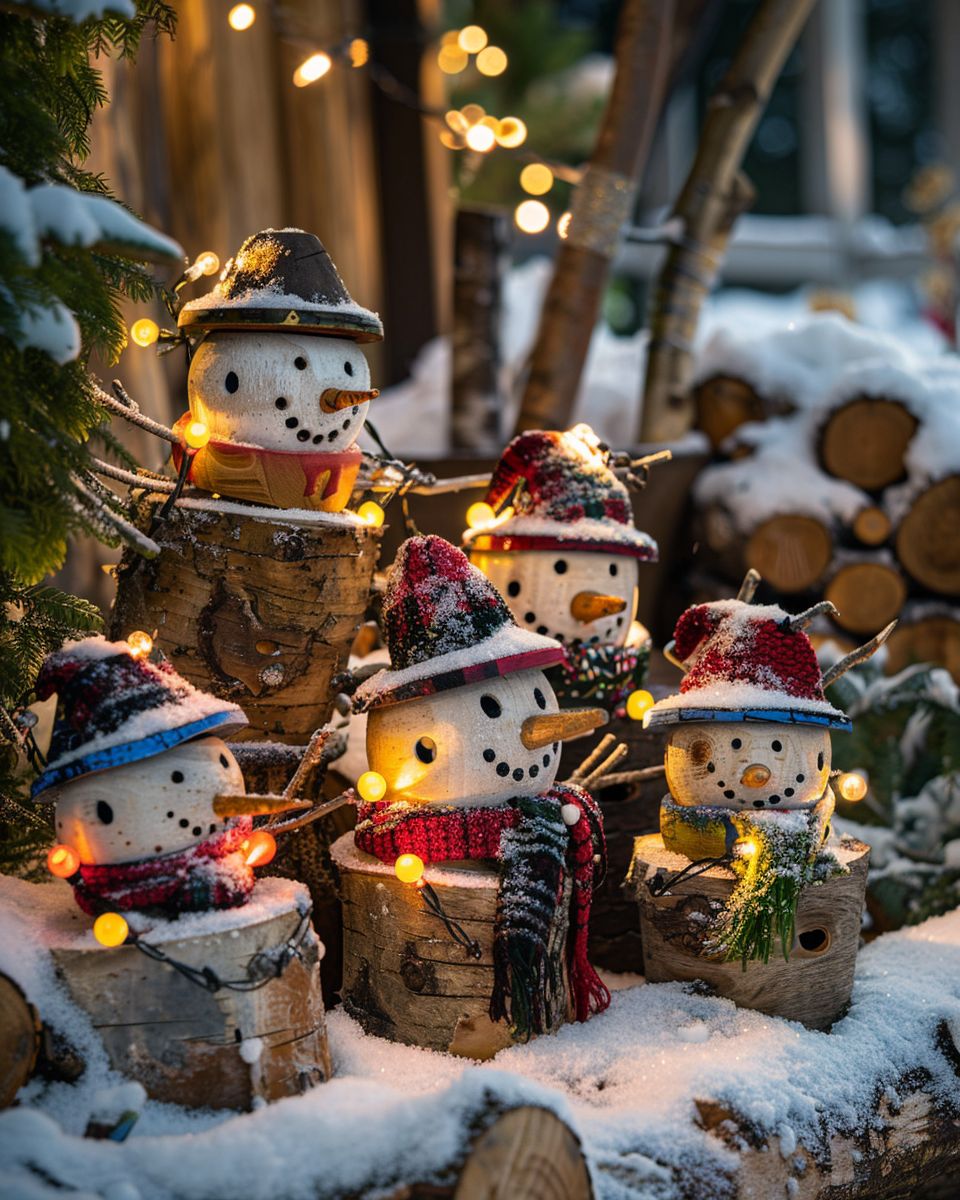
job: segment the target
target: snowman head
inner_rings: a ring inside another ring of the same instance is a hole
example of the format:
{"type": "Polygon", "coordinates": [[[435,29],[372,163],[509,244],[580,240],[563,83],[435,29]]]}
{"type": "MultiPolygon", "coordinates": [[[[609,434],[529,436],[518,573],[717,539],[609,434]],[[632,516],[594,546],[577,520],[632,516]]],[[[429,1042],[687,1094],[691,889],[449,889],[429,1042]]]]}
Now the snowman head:
{"type": "Polygon", "coordinates": [[[227,829],[234,821],[217,817],[213,807],[214,797],[220,794],[243,795],[244,782],[240,767],[226,743],[213,736],[188,742],[151,757],[81,777],[59,788],[56,798],[56,824],[58,840],[75,848],[83,865],[103,865],[123,863],[181,851],[227,829]]]}
{"type": "Polygon", "coordinates": [[[471,550],[470,559],[491,581],[505,598],[518,624],[558,640],[610,645],[625,645],[636,612],[639,570],[637,558],[601,550],[542,549],[511,552],[471,550]]]}
{"type": "Polygon", "coordinates": [[[666,750],[666,777],[671,796],[679,805],[724,807],[740,811],[805,809],[814,807],[827,789],[831,763],[831,742],[829,729],[807,724],[779,724],[771,722],[738,722],[707,721],[685,723],[671,729],[666,750]]]}
{"type": "Polygon", "coordinates": [[[298,335],[293,333],[232,331],[211,333],[196,347],[187,380],[191,415],[206,424],[214,441],[237,443],[288,452],[335,452],[352,446],[365,420],[369,401],[378,393],[370,388],[370,367],[356,341],[338,337],[298,335]]]}

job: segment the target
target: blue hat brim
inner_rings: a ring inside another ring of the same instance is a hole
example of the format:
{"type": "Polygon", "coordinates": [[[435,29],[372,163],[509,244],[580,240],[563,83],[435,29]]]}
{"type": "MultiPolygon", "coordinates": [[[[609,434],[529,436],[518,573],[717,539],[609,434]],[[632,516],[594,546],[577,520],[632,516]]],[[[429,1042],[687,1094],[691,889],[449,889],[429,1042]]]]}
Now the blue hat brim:
{"type": "Polygon", "coordinates": [[[837,715],[792,709],[718,709],[714,708],[698,709],[684,706],[660,710],[652,709],[645,715],[644,728],[648,729],[661,728],[694,722],[744,723],[748,722],[808,725],[840,731],[849,732],[852,728],[851,720],[841,714],[837,715]]]}

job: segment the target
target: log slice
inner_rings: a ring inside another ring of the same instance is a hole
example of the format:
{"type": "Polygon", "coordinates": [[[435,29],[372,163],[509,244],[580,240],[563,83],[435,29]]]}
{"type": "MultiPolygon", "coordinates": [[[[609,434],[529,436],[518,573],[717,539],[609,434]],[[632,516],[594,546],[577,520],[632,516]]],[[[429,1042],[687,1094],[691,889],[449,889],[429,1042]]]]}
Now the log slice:
{"type": "Polygon", "coordinates": [[[899,525],[896,536],[896,552],[903,567],[917,582],[934,592],[955,597],[960,596],[960,475],[953,475],[934,483],[917,497],[899,525]]]}
{"type": "Polygon", "coordinates": [[[902,478],[905,474],[904,455],[918,425],[917,419],[899,402],[881,398],[860,396],[835,409],[828,417],[821,432],[820,453],[822,464],[829,474],[869,491],[876,491],[902,478]]]}

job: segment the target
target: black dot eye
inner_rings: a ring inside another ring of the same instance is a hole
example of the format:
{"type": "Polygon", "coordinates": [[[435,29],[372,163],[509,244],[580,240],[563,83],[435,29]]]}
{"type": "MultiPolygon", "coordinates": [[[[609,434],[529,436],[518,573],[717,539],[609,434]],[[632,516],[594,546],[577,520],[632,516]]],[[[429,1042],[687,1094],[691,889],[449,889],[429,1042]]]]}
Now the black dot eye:
{"type": "Polygon", "coordinates": [[[302,429],[298,431],[297,436],[298,440],[304,442],[309,440],[311,436],[310,431],[302,429]]]}
{"type": "Polygon", "coordinates": [[[172,782],[178,784],[183,782],[185,777],[183,773],[178,770],[174,770],[171,774],[171,778],[172,782]]]}
{"type": "Polygon", "coordinates": [[[524,617],[525,623],[532,624],[536,619],[536,615],[533,611],[525,613],[524,617]]]}
{"type": "Polygon", "coordinates": [[[275,406],[278,410],[282,410],[286,408],[288,403],[287,399],[283,397],[278,397],[275,401],[275,406]]]}
{"type": "Polygon", "coordinates": [[[229,761],[226,756],[227,755],[220,753],[219,758],[220,764],[225,768],[229,768],[229,761]]]}
{"type": "Polygon", "coordinates": [[[492,748],[488,748],[483,751],[483,757],[486,762],[493,762],[496,758],[496,753],[492,748]]]}
{"type": "Polygon", "coordinates": [[[742,741],[738,738],[734,738],[731,743],[731,747],[736,750],[742,748],[742,741]]]}
{"type": "Polygon", "coordinates": [[[508,583],[507,590],[509,596],[514,597],[519,596],[521,589],[521,585],[519,581],[513,580],[508,583]]]}
{"type": "Polygon", "coordinates": [[[224,381],[224,385],[227,392],[231,394],[236,393],[239,387],[239,381],[238,376],[233,370],[227,373],[224,381]]]}
{"type": "Polygon", "coordinates": [[[619,569],[617,563],[611,563],[609,566],[609,574],[614,577],[618,575],[619,569]]]}
{"type": "Polygon", "coordinates": [[[108,825],[112,823],[114,815],[112,807],[105,801],[102,800],[97,803],[96,810],[97,817],[103,824],[108,825]]]}
{"type": "Polygon", "coordinates": [[[436,743],[430,737],[421,737],[417,742],[415,748],[416,757],[423,763],[431,763],[436,759],[437,753],[436,743]]]}
{"type": "Polygon", "coordinates": [[[307,360],[302,356],[297,356],[294,361],[295,367],[299,370],[305,370],[307,367],[307,360]]]}
{"type": "Polygon", "coordinates": [[[535,687],[534,692],[534,698],[539,708],[542,710],[546,708],[546,699],[541,689],[535,687]]]}
{"type": "Polygon", "coordinates": [[[822,770],[824,766],[824,755],[822,751],[818,754],[817,765],[819,770],[822,770]]]}
{"type": "Polygon", "coordinates": [[[292,429],[297,427],[299,423],[298,418],[294,417],[288,417],[285,422],[286,427],[292,429]]]}
{"type": "Polygon", "coordinates": [[[782,743],[778,740],[774,740],[771,744],[772,751],[779,752],[782,750],[782,743]]]}
{"type": "Polygon", "coordinates": [[[353,364],[349,360],[344,362],[344,369],[345,373],[349,376],[353,376],[354,372],[353,364]]]}
{"type": "Polygon", "coordinates": [[[794,789],[790,787],[784,788],[784,795],[788,797],[792,797],[795,793],[794,789]]]}
{"type": "Polygon", "coordinates": [[[565,574],[569,568],[566,560],[560,559],[555,561],[554,565],[554,569],[557,574],[565,574]]]}
{"type": "Polygon", "coordinates": [[[502,707],[499,701],[493,696],[485,693],[480,700],[480,704],[483,711],[489,718],[498,718],[502,712],[502,707]]]}
{"type": "Polygon", "coordinates": [[[796,782],[801,783],[805,782],[805,775],[801,773],[796,776],[796,782]]]}

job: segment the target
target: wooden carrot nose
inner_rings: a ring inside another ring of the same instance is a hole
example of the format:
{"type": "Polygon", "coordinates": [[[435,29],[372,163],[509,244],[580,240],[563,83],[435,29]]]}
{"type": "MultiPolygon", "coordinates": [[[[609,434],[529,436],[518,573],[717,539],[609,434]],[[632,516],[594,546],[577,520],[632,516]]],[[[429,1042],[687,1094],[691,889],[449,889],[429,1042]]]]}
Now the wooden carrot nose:
{"type": "Polygon", "coordinates": [[[378,397],[379,389],[359,390],[349,390],[334,388],[327,388],[322,393],[320,399],[321,410],[326,413],[333,413],[378,397]]]}
{"type": "Polygon", "coordinates": [[[292,799],[287,797],[267,794],[247,794],[243,795],[219,794],[213,798],[213,808],[215,815],[221,819],[244,815],[255,816],[281,813],[286,811],[312,808],[312,802],[292,799]]]}
{"type": "Polygon", "coordinates": [[[587,733],[608,722],[609,717],[607,712],[600,708],[585,708],[568,710],[550,714],[541,714],[527,718],[521,725],[521,741],[524,747],[529,750],[537,749],[554,741],[561,741],[577,735],[587,733]]]}
{"type": "Polygon", "coordinates": [[[588,623],[601,617],[618,613],[624,610],[626,606],[626,601],[620,597],[589,591],[584,591],[576,594],[570,602],[570,611],[574,619],[582,623],[588,623]]]}
{"type": "Polygon", "coordinates": [[[743,786],[751,788],[758,788],[764,786],[769,780],[771,776],[771,772],[769,768],[760,764],[752,764],[745,769],[740,778],[740,782],[743,786]]]}

